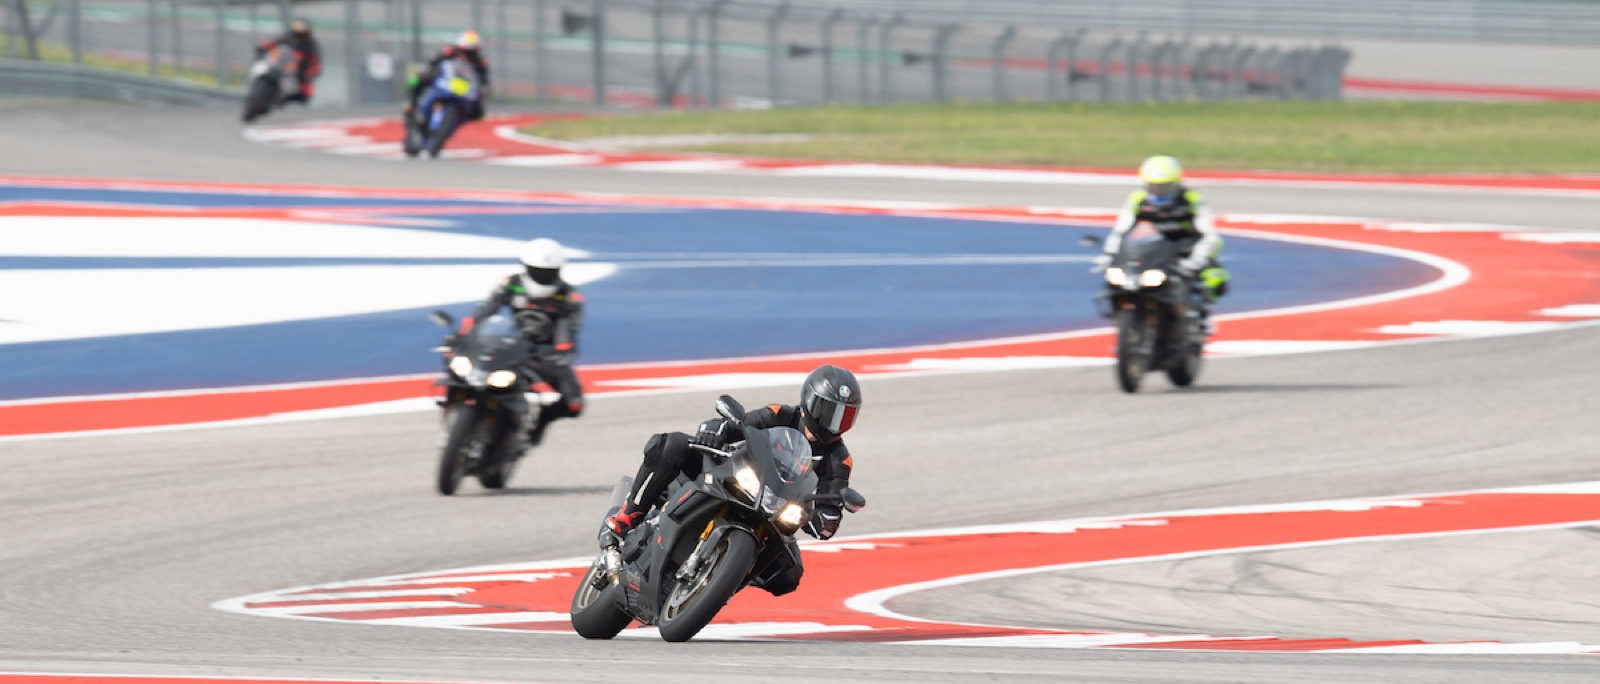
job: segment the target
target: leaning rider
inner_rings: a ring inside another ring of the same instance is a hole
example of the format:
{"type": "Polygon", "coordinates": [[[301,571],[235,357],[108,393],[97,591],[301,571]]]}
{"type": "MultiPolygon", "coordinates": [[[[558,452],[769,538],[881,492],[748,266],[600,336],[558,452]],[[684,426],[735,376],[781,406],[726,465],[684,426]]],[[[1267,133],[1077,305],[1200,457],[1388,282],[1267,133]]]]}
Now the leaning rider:
{"type": "Polygon", "coordinates": [[[1218,259],[1224,242],[1216,230],[1211,211],[1199,193],[1182,185],[1182,169],[1177,159],[1169,156],[1151,156],[1140,165],[1139,174],[1145,188],[1130,193],[1103,248],[1103,253],[1095,258],[1094,267],[1097,272],[1109,266],[1126,233],[1140,222],[1150,223],[1164,238],[1182,243],[1184,258],[1177,266],[1191,277],[1197,276],[1202,287],[1202,298],[1197,302],[1205,334],[1213,334],[1214,327],[1209,318],[1210,305],[1227,292],[1230,277],[1218,259]]]}
{"type": "Polygon", "coordinates": [[[317,42],[313,36],[310,22],[304,18],[295,18],[285,34],[265,41],[258,45],[256,50],[258,58],[277,45],[287,46],[294,54],[296,66],[296,90],[291,93],[285,93],[279,98],[278,105],[290,102],[308,104],[314,93],[313,81],[321,72],[320,50],[317,42]]]}
{"type": "Polygon", "coordinates": [[[513,309],[521,333],[533,343],[538,352],[527,364],[525,371],[551,385],[562,395],[556,403],[544,405],[527,434],[527,445],[534,448],[541,443],[548,425],[558,419],[579,416],[584,406],[583,392],[572,365],[577,353],[576,340],[582,324],[583,297],[574,286],[561,278],[561,270],[566,262],[565,250],[557,241],[541,237],[527,243],[521,257],[522,270],[503,279],[473,314],[474,320],[480,320],[506,305],[513,309]]]}
{"type": "MultiPolygon", "coordinates": [[[[852,427],[863,402],[859,384],[851,371],[832,365],[821,365],[809,373],[802,386],[799,405],[773,404],[747,412],[740,426],[719,418],[702,422],[695,436],[674,432],[653,435],[645,444],[643,462],[634,478],[632,489],[619,511],[604,522],[614,540],[620,540],[642,520],[650,509],[665,502],[668,487],[679,474],[692,478],[701,474],[702,461],[689,445],[691,441],[718,448],[743,438],[743,428],[789,427],[802,431],[816,458],[817,494],[825,500],[815,504],[804,529],[818,539],[829,539],[837,532],[842,516],[842,505],[837,498],[848,485],[853,463],[841,436],[852,427]]],[[[796,589],[803,570],[798,564],[763,584],[763,588],[777,596],[796,589]]]]}

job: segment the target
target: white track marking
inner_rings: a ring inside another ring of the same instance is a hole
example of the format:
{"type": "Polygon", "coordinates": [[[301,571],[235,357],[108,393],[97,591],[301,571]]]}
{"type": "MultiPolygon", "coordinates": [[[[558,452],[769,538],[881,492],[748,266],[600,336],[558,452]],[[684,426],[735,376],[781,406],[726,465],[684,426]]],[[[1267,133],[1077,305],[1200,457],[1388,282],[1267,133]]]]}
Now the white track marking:
{"type": "Polygon", "coordinates": [[[1469,337],[1479,337],[1513,335],[1551,331],[1567,327],[1569,323],[1552,321],[1492,321],[1444,320],[1419,322],[1400,325],[1387,325],[1376,328],[1379,333],[1401,335],[1419,335],[1469,337]]]}
{"type": "Polygon", "coordinates": [[[1596,317],[1600,317],[1600,304],[1582,304],[1580,305],[1571,305],[1555,308],[1543,309],[1539,313],[1546,316],[1569,317],[1587,318],[1596,317]]]}
{"type": "Polygon", "coordinates": [[[1551,244],[1577,244],[1600,243],[1600,233],[1570,232],[1549,232],[1545,233],[1531,232],[1521,232],[1502,235],[1503,239],[1551,244]]]}

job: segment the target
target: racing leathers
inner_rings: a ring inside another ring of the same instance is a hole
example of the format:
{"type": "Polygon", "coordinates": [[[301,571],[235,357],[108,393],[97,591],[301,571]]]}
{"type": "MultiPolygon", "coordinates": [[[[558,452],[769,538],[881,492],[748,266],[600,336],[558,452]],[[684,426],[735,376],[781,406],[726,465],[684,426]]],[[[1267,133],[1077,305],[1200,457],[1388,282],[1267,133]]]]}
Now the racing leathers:
{"type": "Polygon", "coordinates": [[[294,53],[296,68],[294,75],[297,87],[295,92],[285,93],[280,96],[278,104],[293,102],[308,104],[314,93],[313,80],[319,76],[321,71],[320,48],[315,39],[308,36],[302,38],[291,32],[265,41],[257,45],[257,57],[277,46],[286,46],[294,53]]]}
{"type": "Polygon", "coordinates": [[[534,344],[538,352],[528,363],[523,371],[550,384],[561,395],[557,403],[543,405],[527,436],[529,446],[539,446],[549,423],[557,419],[579,416],[584,406],[582,390],[572,365],[577,353],[577,338],[582,325],[583,297],[571,284],[558,280],[554,292],[546,296],[532,296],[529,291],[543,291],[549,288],[525,281],[529,276],[523,272],[504,278],[472,315],[477,321],[508,305],[515,313],[518,326],[524,336],[534,344]]]}
{"type": "MultiPolygon", "coordinates": [[[[814,504],[803,530],[819,539],[829,539],[837,532],[842,516],[842,509],[836,498],[848,484],[853,464],[850,453],[841,438],[819,439],[805,427],[801,409],[796,406],[773,404],[748,412],[740,425],[732,425],[720,417],[703,422],[694,436],[679,432],[657,434],[649,438],[643,450],[644,459],[633,481],[632,489],[619,512],[607,521],[609,531],[620,537],[642,520],[650,509],[664,503],[667,488],[679,474],[693,479],[702,473],[702,459],[689,447],[690,441],[719,448],[743,438],[743,428],[768,428],[784,426],[800,430],[806,437],[816,461],[814,467],[818,478],[817,495],[831,500],[814,504]]],[[[756,583],[776,596],[787,593],[798,586],[803,569],[797,560],[794,565],[756,583]]],[[[798,560],[800,554],[796,552],[789,556],[798,560]]],[[[786,543],[795,544],[791,536],[786,543]]]]}
{"type": "Polygon", "coordinates": [[[486,110],[486,103],[492,91],[489,64],[478,49],[464,49],[453,45],[444,47],[439,54],[433,57],[410,84],[408,95],[408,104],[405,110],[408,114],[414,110],[421,94],[439,75],[441,64],[447,61],[458,59],[462,60],[474,70],[480,85],[479,96],[466,113],[468,121],[473,121],[482,119],[486,110]]]}
{"type": "Polygon", "coordinates": [[[1203,297],[1199,303],[1202,316],[1209,316],[1209,304],[1227,292],[1230,277],[1218,259],[1224,241],[1216,230],[1212,213],[1199,192],[1179,186],[1175,195],[1163,202],[1143,189],[1132,192],[1118,215],[1113,229],[1103,245],[1104,253],[1096,263],[1102,267],[1120,249],[1124,235],[1141,222],[1150,224],[1168,240],[1180,243],[1184,258],[1178,266],[1197,277],[1203,297]]]}

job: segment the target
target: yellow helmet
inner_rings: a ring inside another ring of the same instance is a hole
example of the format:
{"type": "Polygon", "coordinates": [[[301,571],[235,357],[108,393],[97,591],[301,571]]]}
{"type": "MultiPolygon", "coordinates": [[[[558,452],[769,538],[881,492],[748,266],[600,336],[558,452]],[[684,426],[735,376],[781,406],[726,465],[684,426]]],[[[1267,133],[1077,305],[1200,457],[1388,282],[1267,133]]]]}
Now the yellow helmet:
{"type": "Polygon", "coordinates": [[[1182,169],[1177,159],[1170,156],[1153,156],[1146,159],[1141,165],[1139,171],[1140,179],[1149,184],[1168,184],[1180,182],[1182,176],[1182,169]]]}

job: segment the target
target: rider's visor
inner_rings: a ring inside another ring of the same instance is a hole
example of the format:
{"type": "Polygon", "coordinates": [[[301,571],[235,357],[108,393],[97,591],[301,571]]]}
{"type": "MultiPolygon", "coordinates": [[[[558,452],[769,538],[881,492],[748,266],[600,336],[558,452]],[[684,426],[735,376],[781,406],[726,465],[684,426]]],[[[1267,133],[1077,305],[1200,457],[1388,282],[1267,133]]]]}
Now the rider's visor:
{"type": "Polygon", "coordinates": [[[1178,183],[1174,182],[1166,183],[1148,183],[1146,186],[1147,193],[1151,199],[1155,200],[1159,203],[1164,203],[1174,198],[1178,191],[1178,183]]]}
{"type": "Polygon", "coordinates": [[[559,279],[560,269],[527,267],[527,273],[530,279],[541,285],[554,285],[559,279]]]}
{"type": "Polygon", "coordinates": [[[859,406],[848,405],[829,399],[819,397],[811,403],[812,418],[818,423],[817,424],[830,433],[836,435],[844,433],[852,427],[860,408],[859,406]]]}

